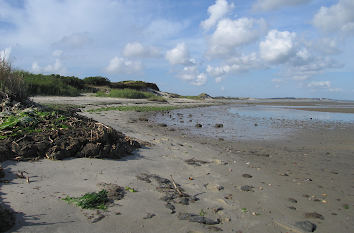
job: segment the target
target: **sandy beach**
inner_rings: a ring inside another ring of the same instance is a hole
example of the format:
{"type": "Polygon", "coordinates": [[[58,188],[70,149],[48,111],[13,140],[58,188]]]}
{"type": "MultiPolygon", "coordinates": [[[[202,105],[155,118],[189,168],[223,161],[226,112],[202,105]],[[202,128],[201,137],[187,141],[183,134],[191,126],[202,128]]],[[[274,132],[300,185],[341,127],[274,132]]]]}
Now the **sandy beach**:
{"type": "MultiPolygon", "coordinates": [[[[79,158],[59,161],[45,160],[30,162],[5,161],[2,165],[9,183],[1,183],[0,199],[17,213],[16,225],[9,232],[119,232],[123,233],[154,232],[181,232],[185,233],[214,232],[218,231],[244,233],[279,232],[314,232],[327,233],[339,232],[348,233],[354,230],[354,126],[305,128],[283,138],[275,140],[244,140],[230,141],[186,134],[175,128],[167,127],[149,119],[153,113],[108,111],[100,112],[88,112],[84,110],[105,106],[125,105],[181,105],[186,107],[225,104],[230,102],[218,100],[195,101],[191,100],[169,100],[169,103],[159,103],[142,100],[131,100],[89,97],[72,98],[68,97],[35,97],[34,101],[41,103],[59,103],[75,104],[85,107],[81,114],[117,129],[128,136],[138,139],[144,146],[123,159],[119,160],[79,158]],[[66,196],[79,196],[87,192],[99,191],[103,183],[132,188],[138,192],[126,192],[123,199],[111,203],[107,210],[83,210],[62,200],[66,196]],[[190,197],[187,202],[182,198],[170,200],[164,199],[165,193],[161,188],[164,178],[175,182],[180,189],[190,197]],[[31,182],[15,177],[17,171],[27,172],[31,182]]],[[[249,100],[244,101],[239,100],[233,103],[253,103],[249,100]]],[[[287,105],[304,106],[291,101],[287,105]]],[[[269,100],[274,105],[275,100],[269,100]]],[[[282,100],[279,105],[285,104],[282,100]]]]}

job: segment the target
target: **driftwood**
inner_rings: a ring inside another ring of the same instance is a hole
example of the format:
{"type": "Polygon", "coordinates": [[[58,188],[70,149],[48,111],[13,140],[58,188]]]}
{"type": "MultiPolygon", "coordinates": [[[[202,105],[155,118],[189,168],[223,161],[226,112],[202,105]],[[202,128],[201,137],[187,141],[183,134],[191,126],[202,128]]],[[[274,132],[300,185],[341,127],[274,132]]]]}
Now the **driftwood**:
{"type": "Polygon", "coordinates": [[[186,195],[182,193],[176,184],[172,176],[173,175],[170,175],[172,183],[176,191],[178,192],[180,196],[184,196],[186,195]]]}

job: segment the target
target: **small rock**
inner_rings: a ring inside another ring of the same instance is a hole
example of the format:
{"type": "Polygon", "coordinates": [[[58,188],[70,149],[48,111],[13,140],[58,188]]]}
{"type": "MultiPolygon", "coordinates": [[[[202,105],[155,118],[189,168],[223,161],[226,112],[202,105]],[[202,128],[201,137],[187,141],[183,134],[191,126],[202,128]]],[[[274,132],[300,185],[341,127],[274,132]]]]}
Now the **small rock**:
{"type": "Polygon", "coordinates": [[[167,208],[171,210],[171,214],[173,214],[177,211],[175,211],[175,206],[169,202],[165,204],[166,208],[167,208]]]}
{"type": "Polygon", "coordinates": [[[223,128],[223,124],[215,124],[215,128],[223,128]]]}
{"type": "Polygon", "coordinates": [[[163,123],[157,124],[161,127],[167,127],[167,124],[163,123]]]}
{"type": "Polygon", "coordinates": [[[219,224],[220,222],[220,220],[213,220],[196,214],[188,213],[179,213],[178,215],[178,219],[181,220],[187,220],[191,222],[197,222],[202,224],[211,225],[219,224]]]}
{"type": "Polygon", "coordinates": [[[255,188],[253,186],[245,185],[243,187],[242,185],[240,189],[243,191],[248,192],[252,191],[250,192],[254,192],[253,188],[255,188]]]}
{"type": "Polygon", "coordinates": [[[198,128],[202,128],[202,124],[197,123],[197,124],[194,126],[198,128]]]}
{"type": "Polygon", "coordinates": [[[288,198],[288,201],[292,203],[297,203],[298,201],[296,199],[292,198],[288,198]]]}
{"type": "Polygon", "coordinates": [[[150,219],[154,217],[155,216],[157,215],[153,213],[146,213],[146,215],[142,218],[145,219],[150,219]]]}
{"type": "Polygon", "coordinates": [[[103,219],[105,216],[101,214],[97,215],[99,216],[94,217],[91,221],[93,223],[95,223],[103,219]]]}
{"type": "Polygon", "coordinates": [[[287,207],[292,210],[296,210],[296,207],[292,206],[287,207]]]}
{"type": "Polygon", "coordinates": [[[207,229],[210,230],[217,232],[223,231],[223,229],[215,226],[208,226],[207,229]]]}
{"type": "Polygon", "coordinates": [[[314,232],[316,230],[317,226],[313,223],[309,221],[299,221],[301,222],[296,222],[295,225],[296,226],[303,230],[307,232],[314,232]]]}
{"type": "Polygon", "coordinates": [[[242,177],[247,178],[252,178],[253,176],[249,174],[243,174],[242,177]]]}

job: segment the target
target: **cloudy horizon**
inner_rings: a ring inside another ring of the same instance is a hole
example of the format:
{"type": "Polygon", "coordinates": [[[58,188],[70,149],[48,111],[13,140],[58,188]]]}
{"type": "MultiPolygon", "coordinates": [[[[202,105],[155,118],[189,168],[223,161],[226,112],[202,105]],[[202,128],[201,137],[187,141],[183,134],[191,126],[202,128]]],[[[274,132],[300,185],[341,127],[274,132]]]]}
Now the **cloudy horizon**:
{"type": "Polygon", "coordinates": [[[0,56],[9,60],[14,67],[35,73],[57,74],[75,76],[82,78],[89,76],[104,76],[113,81],[130,80],[140,80],[157,83],[162,90],[188,95],[196,95],[203,92],[216,96],[251,97],[307,97],[345,99],[354,99],[354,2],[349,0],[176,0],[103,0],[99,1],[89,0],[70,1],[66,0],[0,0],[0,56]]]}

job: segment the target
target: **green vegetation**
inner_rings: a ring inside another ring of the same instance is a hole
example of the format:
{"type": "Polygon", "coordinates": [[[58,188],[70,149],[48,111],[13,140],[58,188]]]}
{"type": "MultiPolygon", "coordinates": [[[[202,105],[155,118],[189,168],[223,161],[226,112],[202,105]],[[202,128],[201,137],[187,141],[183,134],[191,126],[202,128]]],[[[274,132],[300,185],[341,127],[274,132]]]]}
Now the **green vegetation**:
{"type": "Polygon", "coordinates": [[[88,85],[103,86],[109,86],[111,83],[109,79],[105,77],[97,76],[93,76],[95,77],[87,77],[83,79],[84,83],[88,85]]]}
{"type": "Polygon", "coordinates": [[[0,140],[5,139],[9,137],[17,137],[26,135],[32,133],[38,132],[42,132],[43,129],[37,128],[38,124],[42,123],[54,118],[56,118],[49,123],[50,127],[55,129],[60,128],[69,128],[65,124],[67,117],[62,115],[58,117],[58,112],[54,111],[48,111],[30,110],[26,111],[26,108],[24,111],[18,112],[14,115],[6,115],[1,117],[0,122],[0,140]]]}
{"type": "MultiPolygon", "coordinates": [[[[18,101],[22,101],[26,99],[27,99],[28,95],[27,89],[22,75],[16,71],[12,70],[10,63],[5,60],[6,59],[0,57],[0,91],[4,96],[4,94],[9,96],[13,99],[18,101]]],[[[0,97],[2,97],[1,94],[0,97]]]]}
{"type": "Polygon", "coordinates": [[[168,102],[164,97],[160,96],[153,96],[148,98],[149,101],[164,102],[168,102]]]}
{"type": "Polygon", "coordinates": [[[137,192],[135,189],[128,186],[126,186],[125,189],[126,191],[133,192],[137,192]]]}
{"type": "Polygon", "coordinates": [[[34,74],[27,72],[22,71],[18,71],[24,78],[25,83],[28,89],[29,95],[45,95],[68,96],[76,96],[80,95],[80,93],[84,91],[85,87],[84,85],[84,81],[76,77],[69,77],[57,75],[51,74],[53,75],[34,74]]]}
{"type": "Polygon", "coordinates": [[[123,106],[109,107],[105,107],[88,110],[88,112],[94,112],[111,111],[115,111],[113,110],[120,111],[135,111],[139,112],[158,111],[167,111],[180,108],[182,107],[178,106],[137,106],[133,105],[131,106],[123,106]]]}
{"type": "Polygon", "coordinates": [[[107,94],[101,91],[96,94],[96,96],[101,97],[109,97],[120,98],[139,99],[146,99],[150,98],[155,97],[155,95],[149,92],[138,91],[133,89],[129,89],[128,88],[124,89],[113,89],[107,94]]]}
{"type": "Polygon", "coordinates": [[[80,197],[72,197],[66,196],[68,197],[61,199],[69,203],[72,203],[82,208],[83,209],[103,209],[103,210],[107,209],[106,203],[109,201],[107,194],[107,191],[104,189],[97,193],[96,192],[88,193],[87,193],[80,197]]]}
{"type": "Polygon", "coordinates": [[[156,84],[147,82],[140,81],[136,81],[128,80],[130,81],[112,82],[110,85],[111,88],[125,89],[126,88],[138,90],[142,90],[143,91],[149,88],[153,90],[159,91],[159,89],[156,84]]]}
{"type": "Polygon", "coordinates": [[[201,100],[203,99],[199,96],[181,96],[178,98],[183,98],[197,100],[201,100]]]}

